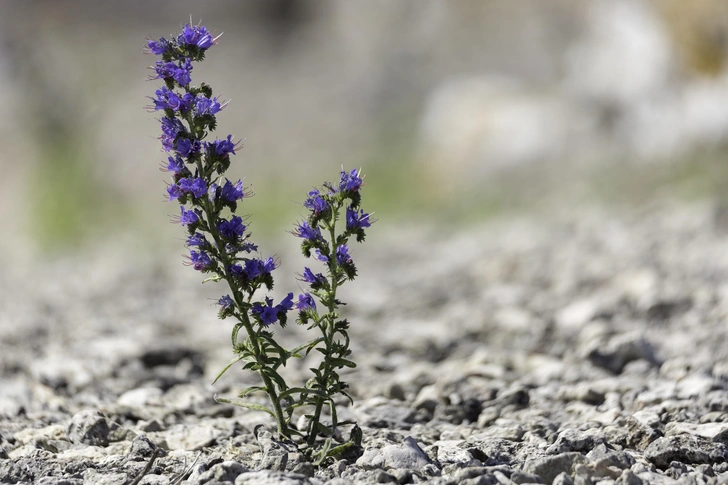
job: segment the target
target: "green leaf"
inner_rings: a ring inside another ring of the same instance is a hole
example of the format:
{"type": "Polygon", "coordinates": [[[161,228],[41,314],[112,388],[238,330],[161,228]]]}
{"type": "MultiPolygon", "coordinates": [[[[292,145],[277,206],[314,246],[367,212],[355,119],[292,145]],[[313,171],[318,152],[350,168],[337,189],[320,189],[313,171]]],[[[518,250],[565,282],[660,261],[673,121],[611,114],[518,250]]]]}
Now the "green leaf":
{"type": "Polygon", "coordinates": [[[324,443],[321,449],[317,452],[313,454],[313,457],[317,457],[313,464],[316,466],[320,466],[323,462],[328,456],[329,451],[331,448],[331,444],[332,442],[330,438],[327,438],[324,443]]]}
{"type": "Polygon", "coordinates": [[[349,360],[341,358],[334,358],[336,359],[331,359],[330,362],[331,363],[339,367],[346,367],[355,368],[356,364],[353,362],[349,360]]]}
{"type": "Polygon", "coordinates": [[[238,394],[238,397],[241,398],[255,392],[267,392],[267,388],[263,386],[252,386],[247,388],[246,388],[238,394]]]}
{"type": "Polygon", "coordinates": [[[237,346],[237,342],[239,330],[243,327],[243,323],[238,323],[233,327],[231,339],[232,339],[232,345],[235,349],[237,346]]]}
{"type": "Polygon", "coordinates": [[[275,418],[275,414],[269,409],[265,406],[258,404],[246,402],[235,399],[219,398],[215,395],[214,398],[216,402],[229,404],[253,410],[266,412],[275,418]]]}
{"type": "Polygon", "coordinates": [[[275,370],[267,368],[263,368],[259,370],[266,375],[274,380],[278,386],[279,389],[286,390],[288,386],[287,385],[284,380],[275,370]]]}
{"type": "Polygon", "coordinates": [[[296,393],[308,393],[317,395],[325,398],[327,396],[325,392],[320,390],[306,388],[296,387],[288,389],[280,394],[278,398],[282,399],[296,393]]]}
{"type": "Polygon", "coordinates": [[[232,366],[236,363],[245,358],[245,356],[243,355],[239,355],[235,357],[223,368],[223,369],[217,376],[212,383],[214,385],[225,372],[232,366]]]}
{"type": "Polygon", "coordinates": [[[320,337],[307,343],[294,348],[290,352],[289,350],[289,354],[293,356],[297,356],[298,352],[299,352],[304,349],[309,349],[321,342],[324,341],[324,337],[320,337]]]}

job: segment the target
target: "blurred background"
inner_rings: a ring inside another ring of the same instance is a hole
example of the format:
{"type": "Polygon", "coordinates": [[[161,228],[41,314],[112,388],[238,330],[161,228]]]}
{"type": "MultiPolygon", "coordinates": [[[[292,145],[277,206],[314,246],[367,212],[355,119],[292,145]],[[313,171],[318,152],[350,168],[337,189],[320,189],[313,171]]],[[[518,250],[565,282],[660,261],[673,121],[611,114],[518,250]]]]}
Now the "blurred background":
{"type": "Polygon", "coordinates": [[[368,182],[364,207],[384,224],[469,224],[512,212],[545,212],[589,204],[637,205],[667,199],[721,198],[728,190],[728,3],[722,0],[452,0],[371,0],[364,2],[325,0],[290,0],[194,2],[190,0],[102,2],[91,0],[41,1],[0,1],[0,81],[4,96],[0,111],[0,208],[2,261],[78,252],[101,238],[126,241],[141,251],[172,243],[182,252],[179,228],[167,222],[176,209],[164,201],[166,174],[157,170],[165,156],[160,147],[158,115],[143,109],[160,82],[145,80],[154,57],[142,53],[145,37],[171,36],[189,18],[224,36],[193,73],[193,83],[206,82],[230,104],[219,116],[218,137],[231,133],[245,144],[233,163],[232,177],[245,177],[257,194],[246,206],[257,236],[277,241],[302,212],[299,206],[309,188],[337,176],[340,167],[362,167],[368,182]]]}

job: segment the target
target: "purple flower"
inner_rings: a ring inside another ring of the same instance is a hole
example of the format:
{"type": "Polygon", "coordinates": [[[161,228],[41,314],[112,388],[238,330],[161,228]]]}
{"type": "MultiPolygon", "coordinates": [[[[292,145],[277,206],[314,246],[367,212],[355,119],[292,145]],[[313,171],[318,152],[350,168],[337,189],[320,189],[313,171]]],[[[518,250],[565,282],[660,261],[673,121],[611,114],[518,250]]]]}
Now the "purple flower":
{"type": "Polygon", "coordinates": [[[197,232],[192,235],[188,236],[186,244],[188,245],[186,246],[195,246],[199,247],[205,244],[206,242],[205,236],[198,232],[197,232]]]}
{"type": "Polygon", "coordinates": [[[167,170],[176,174],[184,170],[184,163],[182,159],[178,156],[173,157],[169,156],[168,161],[167,170]]]}
{"type": "Polygon", "coordinates": [[[214,115],[221,110],[221,106],[216,97],[212,99],[208,98],[203,95],[198,95],[196,99],[195,110],[198,116],[205,115],[214,115]]]}
{"type": "Polygon", "coordinates": [[[304,281],[312,285],[316,285],[320,286],[326,283],[326,279],[322,273],[315,274],[306,266],[302,275],[303,281],[304,281]]]}
{"type": "Polygon", "coordinates": [[[172,184],[167,187],[168,196],[170,201],[173,201],[180,197],[183,193],[180,187],[176,184],[172,184]]]}
{"type": "Polygon", "coordinates": [[[315,257],[320,261],[326,263],[329,261],[328,257],[322,254],[321,253],[319,249],[315,249],[315,257]]]}
{"type": "Polygon", "coordinates": [[[273,301],[271,298],[266,297],[265,300],[266,304],[264,305],[258,302],[253,304],[251,312],[255,315],[257,315],[265,326],[275,323],[278,319],[278,308],[272,305],[273,301]]]}
{"type": "Polygon", "coordinates": [[[225,295],[218,300],[218,304],[225,310],[231,309],[233,307],[234,303],[232,299],[229,295],[225,295]]]}
{"type": "Polygon", "coordinates": [[[355,168],[348,173],[344,171],[341,171],[341,175],[339,187],[339,190],[343,192],[350,191],[354,192],[358,191],[364,181],[359,177],[359,174],[355,168]]]}
{"type": "Polygon", "coordinates": [[[307,221],[304,221],[298,225],[298,226],[293,232],[293,234],[301,238],[311,241],[322,239],[321,230],[317,227],[311,227],[307,221]]]}
{"type": "Polygon", "coordinates": [[[181,44],[193,45],[203,50],[206,50],[214,44],[214,40],[210,34],[204,26],[190,26],[188,23],[183,28],[182,32],[178,38],[178,42],[181,44]]]}
{"type": "Polygon", "coordinates": [[[211,263],[210,257],[203,251],[195,251],[193,249],[190,253],[190,257],[192,265],[195,270],[203,270],[207,268],[211,263]]]}
{"type": "Polygon", "coordinates": [[[293,293],[289,291],[288,295],[275,307],[277,308],[279,313],[281,312],[285,312],[290,311],[293,307],[293,293]]]}
{"type": "Polygon", "coordinates": [[[371,223],[369,219],[369,214],[363,212],[363,209],[360,214],[358,210],[353,210],[349,207],[347,207],[346,214],[346,224],[347,230],[354,230],[360,228],[370,227],[371,223]]]}
{"type": "Polygon", "coordinates": [[[199,222],[199,218],[197,214],[192,210],[186,210],[182,205],[181,208],[180,223],[183,225],[195,224],[195,223],[199,222]]]}
{"type": "Polygon", "coordinates": [[[161,38],[157,41],[150,39],[147,40],[147,47],[152,54],[157,55],[162,55],[170,49],[170,45],[169,41],[164,38],[161,38]]]}
{"type": "Polygon", "coordinates": [[[200,141],[195,139],[191,140],[187,138],[181,138],[177,141],[175,149],[182,156],[188,158],[199,152],[201,146],[200,141]]]}
{"type": "Polygon", "coordinates": [[[180,134],[185,132],[184,127],[179,119],[163,117],[161,120],[162,124],[162,130],[163,134],[160,138],[165,151],[169,151],[174,147],[175,141],[180,134]]]}
{"type": "Polygon", "coordinates": [[[231,141],[232,135],[228,135],[226,139],[222,140],[218,139],[212,142],[206,143],[206,146],[213,151],[216,155],[220,156],[224,156],[230,153],[236,154],[235,149],[235,144],[231,141]]]}
{"type": "Polygon", "coordinates": [[[194,179],[188,178],[181,179],[178,183],[181,190],[185,193],[192,193],[195,198],[198,198],[206,194],[207,190],[206,183],[203,179],[198,177],[194,179]]]}
{"type": "Polygon", "coordinates": [[[157,61],[154,68],[156,73],[157,73],[157,77],[151,79],[165,79],[172,78],[175,72],[178,68],[178,66],[175,62],[171,62],[157,61]]]}
{"type": "Polygon", "coordinates": [[[270,257],[263,263],[262,264],[262,272],[266,273],[270,273],[275,270],[277,266],[275,261],[274,258],[270,257]]]}
{"type": "Polygon", "coordinates": [[[164,86],[155,92],[157,99],[153,99],[155,106],[155,110],[163,110],[167,109],[178,110],[182,102],[178,95],[173,91],[169,90],[166,86],[164,86]]]}
{"type": "Polygon", "coordinates": [[[238,238],[242,237],[245,231],[246,227],[242,222],[242,218],[238,216],[233,216],[229,221],[222,219],[218,224],[218,228],[220,232],[224,238],[234,240],[238,238]]]}
{"type": "Polygon", "coordinates": [[[328,204],[320,195],[318,189],[314,189],[308,193],[309,196],[303,204],[306,208],[310,210],[316,214],[320,214],[328,208],[328,204]]]}
{"type": "Polygon", "coordinates": [[[348,253],[348,247],[347,243],[337,247],[336,252],[336,258],[339,265],[344,265],[352,263],[352,259],[348,253]]]}
{"type": "Polygon", "coordinates": [[[195,98],[192,94],[188,93],[185,93],[181,99],[179,111],[180,110],[181,113],[184,113],[190,110],[194,102],[195,98]]]}
{"type": "Polygon", "coordinates": [[[228,268],[230,273],[234,276],[241,278],[246,276],[246,274],[244,270],[241,266],[237,264],[233,264],[228,268]]]}
{"type": "Polygon", "coordinates": [[[274,323],[279,319],[279,315],[293,309],[293,293],[289,293],[278,305],[273,306],[273,299],[266,297],[265,300],[265,305],[258,302],[253,303],[251,312],[259,317],[263,324],[267,326],[274,323]]]}
{"type": "Polygon", "coordinates": [[[161,118],[161,125],[163,133],[171,136],[175,137],[181,132],[185,131],[184,126],[180,120],[176,118],[169,118],[165,116],[161,118]]]}
{"type": "Polygon", "coordinates": [[[189,59],[185,59],[185,61],[178,66],[175,66],[172,76],[177,83],[181,86],[187,86],[191,81],[191,77],[190,73],[193,68],[191,63],[189,59]]]}
{"type": "Polygon", "coordinates": [[[245,193],[243,187],[243,183],[240,179],[234,186],[226,177],[226,182],[223,186],[221,190],[221,195],[223,199],[229,202],[234,202],[244,197],[245,193]]]}
{"type": "Polygon", "coordinates": [[[245,261],[245,266],[244,273],[250,280],[254,279],[262,273],[262,262],[257,259],[251,259],[245,261]]]}
{"type": "Polygon", "coordinates": [[[316,310],[316,306],[314,298],[310,294],[306,292],[298,295],[298,301],[295,306],[300,311],[309,310],[316,310]]]}

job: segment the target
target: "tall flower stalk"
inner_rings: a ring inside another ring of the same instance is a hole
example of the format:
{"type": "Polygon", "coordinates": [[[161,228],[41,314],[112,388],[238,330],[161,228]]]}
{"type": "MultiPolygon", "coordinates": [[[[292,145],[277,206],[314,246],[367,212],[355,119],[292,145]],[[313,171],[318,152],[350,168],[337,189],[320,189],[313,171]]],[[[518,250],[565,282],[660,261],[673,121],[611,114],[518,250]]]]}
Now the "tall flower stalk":
{"type": "Polygon", "coordinates": [[[236,212],[240,201],[251,195],[240,180],[233,182],[223,177],[230,165],[230,158],[239,147],[229,134],[226,138],[206,141],[208,134],[216,129],[216,116],[226,105],[213,96],[212,90],[207,84],[191,85],[193,63],[204,60],[205,52],[217,42],[205,27],[186,24],[180,35],[171,39],[148,40],[147,45],[150,52],[160,57],[153,68],[156,74],[150,78],[163,80],[165,85],[156,91],[152,108],[163,113],[160,120],[162,133],[160,138],[163,148],[169,155],[163,169],[171,173],[173,179],[167,189],[168,199],[181,204],[178,222],[186,227],[188,234],[186,245],[189,250],[189,263],[194,269],[210,275],[206,281],[226,281],[231,293],[220,298],[219,318],[233,318],[236,322],[232,329],[231,340],[235,357],[218,378],[236,362],[244,362],[244,367],[258,373],[264,385],[247,388],[239,397],[260,391],[269,395],[270,407],[236,400],[218,399],[245,407],[267,412],[275,418],[280,436],[290,437],[289,416],[284,415],[279,395],[289,389],[277,371],[285,363],[290,354],[276,343],[270,328],[275,322],[285,327],[288,311],[293,308],[293,293],[277,304],[266,296],[262,301],[254,299],[256,292],[263,288],[271,290],[274,283],[272,273],[279,264],[271,257],[264,259],[256,256],[257,246],[250,242],[245,222],[236,212]],[[239,340],[240,329],[245,329],[246,337],[239,340]]]}

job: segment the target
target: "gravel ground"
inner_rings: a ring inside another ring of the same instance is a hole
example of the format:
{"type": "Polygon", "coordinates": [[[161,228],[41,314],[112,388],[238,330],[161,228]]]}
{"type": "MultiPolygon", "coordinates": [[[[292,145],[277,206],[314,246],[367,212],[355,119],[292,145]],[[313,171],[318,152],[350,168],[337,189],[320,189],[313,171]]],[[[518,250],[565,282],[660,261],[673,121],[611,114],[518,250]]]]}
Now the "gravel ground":
{"type": "MultiPolygon", "coordinates": [[[[365,432],[362,451],[316,469],[290,446],[275,441],[266,429],[254,435],[258,423],[274,429],[266,415],[215,403],[213,394],[231,395],[256,379],[234,368],[213,387],[210,382],[230,357],[228,323],[216,320],[213,301],[224,289],[199,283],[199,274],[181,266],[178,257],[149,261],[117,246],[50,264],[7,267],[0,280],[0,482],[54,484],[309,484],[390,483],[473,484],[552,483],[557,484],[728,483],[728,238],[721,211],[707,205],[671,205],[635,213],[583,211],[569,215],[501,221],[447,235],[430,229],[370,230],[368,243],[354,249],[361,275],[344,293],[357,368],[347,375],[356,404],[341,409],[342,418],[354,417],[365,432]]],[[[303,379],[311,362],[290,362],[285,375],[293,382],[303,379]]],[[[289,346],[306,338],[302,329],[292,325],[277,333],[289,346]]],[[[283,255],[293,266],[278,269],[279,284],[304,261],[297,255],[283,255]]]]}

